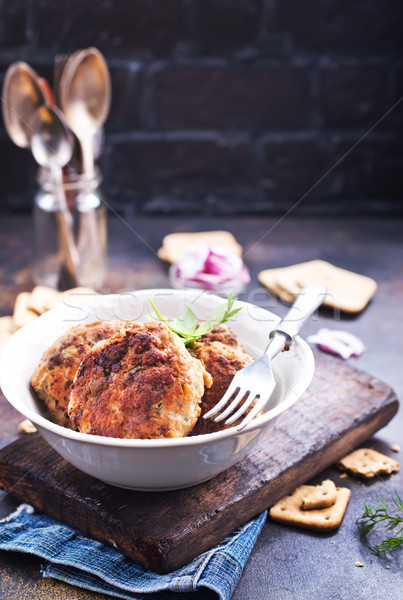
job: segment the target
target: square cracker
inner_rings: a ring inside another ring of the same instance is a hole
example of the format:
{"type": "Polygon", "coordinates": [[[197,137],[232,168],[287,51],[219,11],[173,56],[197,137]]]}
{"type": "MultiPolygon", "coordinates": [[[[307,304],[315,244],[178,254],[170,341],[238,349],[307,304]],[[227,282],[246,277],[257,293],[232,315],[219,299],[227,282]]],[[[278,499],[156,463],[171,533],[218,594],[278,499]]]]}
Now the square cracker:
{"type": "Polygon", "coordinates": [[[17,318],[18,327],[28,323],[38,316],[48,311],[61,305],[63,301],[69,298],[92,295],[97,294],[92,288],[82,287],[78,287],[67,290],[63,292],[44,286],[39,285],[35,287],[31,293],[25,292],[18,295],[15,303],[14,314],[14,319],[17,318]]]}
{"type": "Polygon", "coordinates": [[[242,248],[235,238],[230,232],[218,230],[219,231],[213,231],[190,233],[175,233],[169,234],[163,238],[162,246],[158,251],[158,255],[160,259],[165,260],[171,263],[175,263],[183,253],[188,246],[197,242],[201,241],[222,246],[226,248],[238,256],[242,256],[242,248]]]}
{"type": "Polygon", "coordinates": [[[350,496],[350,490],[347,488],[336,488],[336,501],[332,506],[325,508],[309,510],[302,509],[302,499],[310,490],[311,486],[302,485],[298,488],[290,495],[283,498],[270,509],[270,517],[274,520],[281,523],[322,532],[330,531],[340,526],[345,513],[350,496]]]}
{"type": "Polygon", "coordinates": [[[399,462],[372,449],[362,448],[354,451],[339,461],[336,466],[340,469],[365,478],[371,478],[379,474],[390,474],[399,471],[400,467],[399,462]]]}
{"type": "Polygon", "coordinates": [[[28,419],[24,419],[18,426],[18,432],[20,433],[27,434],[36,432],[37,430],[33,423],[28,419]]]}
{"type": "Polygon", "coordinates": [[[16,330],[17,329],[14,323],[13,317],[11,316],[2,316],[4,317],[0,317],[0,334],[8,334],[12,335],[16,330]]]}
{"type": "Polygon", "coordinates": [[[84,298],[90,296],[98,295],[98,294],[94,289],[80,286],[81,287],[72,288],[59,293],[60,295],[61,301],[58,303],[61,304],[65,298],[77,296],[78,297],[80,296],[84,298]]]}
{"type": "Polygon", "coordinates": [[[324,480],[321,485],[313,486],[306,486],[312,488],[302,497],[302,509],[307,510],[326,508],[335,504],[337,497],[336,487],[333,481],[329,480],[324,480]]]}
{"type": "Polygon", "coordinates": [[[28,306],[29,309],[33,310],[39,314],[41,314],[60,304],[61,293],[56,290],[52,288],[45,286],[37,285],[33,290],[30,296],[28,306]]]}
{"type": "Polygon", "coordinates": [[[260,283],[271,291],[275,293],[284,303],[291,304],[295,300],[297,292],[296,291],[292,292],[289,290],[283,288],[278,282],[278,278],[281,274],[284,269],[289,269],[292,267],[286,267],[284,268],[277,268],[269,269],[262,271],[258,274],[258,279],[260,283]]]}
{"type": "Polygon", "coordinates": [[[287,267],[266,270],[259,273],[259,281],[264,285],[276,293],[280,291],[280,298],[292,302],[303,287],[309,283],[320,281],[326,286],[328,292],[323,304],[351,313],[359,312],[364,309],[377,289],[377,284],[372,278],[343,269],[321,260],[314,260],[287,267]]]}
{"type": "Polygon", "coordinates": [[[34,311],[29,308],[30,298],[31,294],[28,292],[22,292],[17,295],[14,306],[13,319],[16,328],[20,328],[31,323],[38,317],[38,313],[34,311]]]}

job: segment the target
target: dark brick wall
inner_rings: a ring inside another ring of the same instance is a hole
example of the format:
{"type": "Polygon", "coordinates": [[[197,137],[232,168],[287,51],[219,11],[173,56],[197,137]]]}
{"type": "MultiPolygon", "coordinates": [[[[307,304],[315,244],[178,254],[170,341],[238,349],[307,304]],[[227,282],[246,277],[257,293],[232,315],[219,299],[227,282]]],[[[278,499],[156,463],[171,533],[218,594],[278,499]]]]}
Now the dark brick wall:
{"type": "MultiPolygon", "coordinates": [[[[0,77],[13,60],[25,60],[51,81],[54,54],[94,45],[103,51],[110,66],[113,84],[113,105],[106,129],[105,148],[101,161],[106,195],[113,209],[124,212],[209,214],[282,213],[288,210],[309,214],[403,214],[403,0],[90,0],[0,0],[0,77]]],[[[0,133],[0,210],[29,210],[35,185],[35,166],[28,152],[14,147],[2,129],[0,133]]]]}

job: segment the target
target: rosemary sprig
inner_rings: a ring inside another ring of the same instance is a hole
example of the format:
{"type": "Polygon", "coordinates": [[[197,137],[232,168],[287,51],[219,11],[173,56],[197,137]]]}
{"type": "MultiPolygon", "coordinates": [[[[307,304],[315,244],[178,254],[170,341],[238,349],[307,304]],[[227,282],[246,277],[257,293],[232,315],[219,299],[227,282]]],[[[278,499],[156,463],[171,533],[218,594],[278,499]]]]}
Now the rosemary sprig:
{"type": "Polygon", "coordinates": [[[391,508],[386,502],[384,496],[376,496],[376,502],[371,505],[366,501],[363,506],[363,515],[358,519],[357,523],[360,529],[361,538],[367,536],[374,528],[378,524],[383,523],[387,531],[393,531],[394,535],[386,538],[376,545],[370,546],[370,549],[376,553],[382,553],[403,545],[403,500],[395,490],[391,508]]]}
{"type": "Polygon", "coordinates": [[[168,321],[161,313],[151,298],[149,299],[157,318],[167,325],[169,329],[180,337],[187,346],[202,336],[215,330],[221,324],[227,321],[233,316],[241,310],[241,308],[232,309],[236,299],[231,291],[228,297],[227,304],[223,303],[218,306],[206,321],[200,324],[190,306],[182,317],[168,321]]]}

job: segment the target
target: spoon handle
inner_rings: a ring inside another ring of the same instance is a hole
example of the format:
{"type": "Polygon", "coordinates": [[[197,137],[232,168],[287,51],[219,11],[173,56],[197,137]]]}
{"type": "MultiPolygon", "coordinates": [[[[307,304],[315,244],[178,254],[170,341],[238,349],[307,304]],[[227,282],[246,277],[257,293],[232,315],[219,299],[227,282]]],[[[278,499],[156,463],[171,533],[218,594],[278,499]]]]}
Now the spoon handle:
{"type": "Polygon", "coordinates": [[[83,274],[91,279],[98,270],[100,261],[102,261],[102,246],[96,210],[85,200],[95,193],[92,186],[95,175],[94,150],[94,136],[90,133],[86,132],[82,132],[79,137],[82,153],[82,167],[84,186],[82,194],[83,200],[79,214],[79,225],[77,243],[80,255],[84,259],[81,265],[83,274]]]}
{"type": "Polygon", "coordinates": [[[58,284],[59,288],[70,289],[78,286],[78,280],[77,273],[79,262],[79,255],[74,241],[72,216],[68,209],[63,188],[62,175],[62,171],[58,166],[52,167],[52,176],[55,188],[55,194],[57,205],[56,216],[62,253],[62,258],[61,271],[58,284]]]}
{"type": "Polygon", "coordinates": [[[82,155],[82,171],[83,175],[87,178],[92,178],[94,171],[94,149],[93,138],[92,134],[80,134],[78,137],[80,143],[82,155]]]}
{"type": "Polygon", "coordinates": [[[325,285],[320,282],[313,282],[303,287],[286,315],[280,322],[276,328],[270,334],[271,339],[281,334],[285,340],[285,349],[289,349],[294,337],[298,334],[308,319],[323,302],[326,296],[327,291],[325,285]]]}

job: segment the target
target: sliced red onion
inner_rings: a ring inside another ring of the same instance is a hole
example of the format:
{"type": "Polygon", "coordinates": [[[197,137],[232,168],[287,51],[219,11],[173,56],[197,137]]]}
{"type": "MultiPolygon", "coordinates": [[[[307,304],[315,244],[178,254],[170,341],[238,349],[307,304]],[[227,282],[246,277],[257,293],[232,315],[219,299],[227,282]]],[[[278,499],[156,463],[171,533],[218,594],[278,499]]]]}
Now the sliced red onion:
{"type": "Polygon", "coordinates": [[[320,331],[325,334],[331,334],[333,338],[339,340],[350,347],[352,351],[354,356],[360,356],[365,349],[365,347],[361,339],[354,335],[348,332],[341,330],[331,330],[323,328],[320,331]]]}
{"type": "Polygon", "coordinates": [[[250,278],[248,270],[239,256],[233,254],[225,248],[214,244],[208,244],[204,242],[199,242],[190,246],[180,258],[174,267],[173,273],[174,277],[182,281],[184,284],[197,285],[206,289],[213,290],[218,289],[224,285],[232,282],[239,288],[243,284],[247,284],[250,280],[250,278]]]}
{"type": "Polygon", "coordinates": [[[365,349],[363,342],[356,336],[348,332],[323,328],[318,331],[317,334],[309,336],[307,339],[309,343],[314,343],[323,350],[338,355],[346,360],[352,356],[360,356],[365,349]]]}

